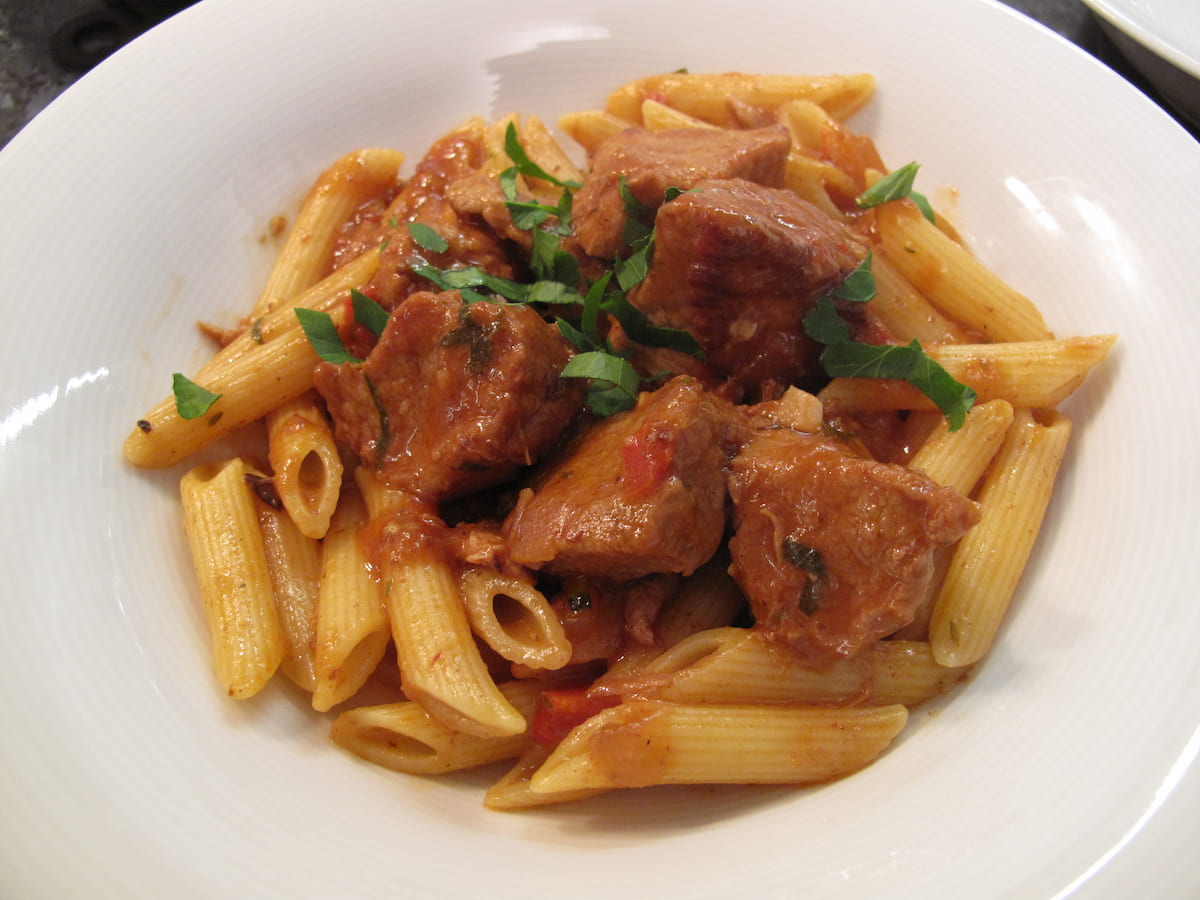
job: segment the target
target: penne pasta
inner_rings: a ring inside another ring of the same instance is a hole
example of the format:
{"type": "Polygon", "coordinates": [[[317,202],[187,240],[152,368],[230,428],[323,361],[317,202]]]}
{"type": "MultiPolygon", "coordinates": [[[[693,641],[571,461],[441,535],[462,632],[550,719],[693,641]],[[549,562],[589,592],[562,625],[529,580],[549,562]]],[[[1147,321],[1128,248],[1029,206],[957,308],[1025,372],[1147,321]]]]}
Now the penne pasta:
{"type": "Polygon", "coordinates": [[[871,304],[875,314],[899,342],[907,343],[915,339],[928,349],[937,344],[950,343],[962,344],[972,342],[969,333],[930,304],[897,269],[885,255],[878,254],[873,256],[872,266],[877,292],[871,304]]]}
{"type": "MultiPolygon", "coordinates": [[[[483,737],[501,737],[522,733],[526,722],[498,689],[481,657],[462,604],[456,573],[448,562],[419,545],[400,557],[389,555],[379,561],[379,572],[405,692],[448,727],[483,737]]],[[[403,529],[404,512],[393,508],[380,514],[392,520],[382,526],[403,529]]]]}
{"type": "Polygon", "coordinates": [[[251,697],[262,689],[278,667],[286,651],[286,639],[279,622],[266,556],[249,485],[245,482],[246,466],[239,457],[223,463],[207,463],[190,470],[181,481],[185,529],[211,636],[214,669],[219,683],[228,696],[241,699],[251,697]]]}
{"type": "Polygon", "coordinates": [[[311,704],[319,711],[325,711],[353,696],[372,674],[385,653],[390,637],[389,625],[382,590],[369,565],[360,537],[368,522],[365,506],[354,485],[346,485],[324,544],[315,645],[315,688],[311,704]]]}
{"type": "Polygon", "coordinates": [[[274,408],[266,417],[268,452],[276,490],[285,509],[302,534],[315,539],[324,537],[338,501],[342,478],[343,468],[333,434],[316,395],[311,392],[274,408]]]}
{"type": "Polygon", "coordinates": [[[610,94],[605,109],[613,115],[632,121],[640,121],[641,105],[648,96],[659,98],[667,105],[717,126],[730,127],[738,124],[730,108],[731,100],[770,111],[791,100],[806,99],[819,105],[834,119],[842,121],[854,114],[868,102],[874,91],[874,77],[868,74],[817,76],[675,73],[669,73],[642,78],[622,86],[610,94]]]}
{"type": "MultiPolygon", "coordinates": [[[[1054,340],[989,344],[945,344],[927,348],[928,355],[943,366],[952,377],[975,390],[980,403],[1002,398],[1016,408],[1052,408],[1062,402],[1082,384],[1090,370],[1106,358],[1115,342],[1115,334],[1054,340]]],[[[935,408],[930,399],[908,383],[893,380],[862,378],[834,378],[818,395],[826,406],[839,406],[854,410],[929,410],[935,408]]]]}
{"type": "Polygon", "coordinates": [[[295,297],[325,277],[332,267],[333,252],[343,226],[363,204],[395,187],[399,170],[405,155],[392,149],[366,148],[345,155],[319,176],[303,202],[299,214],[251,315],[256,318],[293,303],[295,297]]]}
{"type": "MultiPolygon", "coordinates": [[[[291,309],[277,311],[263,318],[260,329],[254,327],[227,347],[195,377],[199,385],[221,396],[204,416],[188,419],[181,417],[174,398],[167,398],[142,418],[124,442],[125,460],[140,467],[163,468],[173,465],[207,445],[260,418],[276,407],[313,389],[312,371],[319,359],[291,309]]],[[[378,266],[378,252],[371,251],[301,296],[305,307],[328,313],[338,327],[347,321],[346,281],[364,286],[378,266]]]]}
{"type": "Polygon", "coordinates": [[[545,792],[535,793],[531,788],[532,777],[545,762],[553,748],[537,743],[532,743],[524,751],[510,770],[494,783],[484,795],[484,805],[492,810],[511,811],[529,809],[566,802],[571,802],[589,798],[607,792],[604,788],[590,789],[584,788],[559,792],[545,792]]]}
{"type": "Polygon", "coordinates": [[[967,675],[966,669],[945,667],[936,663],[927,643],[908,641],[883,641],[854,658],[821,670],[801,665],[784,647],[773,645],[756,632],[735,628],[719,628],[692,635],[654,660],[642,671],[646,686],[631,689],[640,695],[678,703],[727,704],[800,704],[814,706],[883,706],[893,704],[913,706],[933,698],[961,682],[967,675]]]}
{"type": "Polygon", "coordinates": [[[995,342],[1045,341],[1053,337],[1037,307],[1026,297],[1010,286],[930,221],[909,201],[882,204],[875,209],[879,249],[891,264],[942,313],[967,329],[995,342]]]}
{"type": "Polygon", "coordinates": [[[255,504],[278,615],[286,641],[286,651],[279,668],[295,684],[311,694],[316,688],[314,661],[317,630],[317,609],[321,580],[321,546],[319,542],[301,533],[289,515],[275,503],[262,502],[262,495],[255,504]]]}
{"type": "Polygon", "coordinates": [[[1055,413],[1043,414],[1040,421],[1030,410],[1019,410],[980,490],[981,520],[958,544],[933,605],[930,627],[930,641],[936,661],[945,666],[966,666],[982,658],[991,646],[1031,552],[1049,502],[1071,430],[1069,419],[1055,413]]]}
{"type": "Polygon", "coordinates": [[[592,110],[567,113],[561,116],[558,121],[559,128],[586,151],[589,156],[605,140],[636,124],[602,110],[592,110]]]}
{"type": "Polygon", "coordinates": [[[1006,400],[992,400],[974,407],[967,416],[962,428],[951,432],[944,420],[938,423],[933,433],[922,445],[909,462],[909,467],[923,471],[937,483],[954,488],[964,495],[970,495],[1000,446],[1013,420],[1013,408],[1006,400]]]}
{"type": "Polygon", "coordinates": [[[532,584],[487,568],[476,566],[465,570],[459,579],[463,605],[475,634],[505,659],[532,670],[550,670],[562,668],[571,660],[571,647],[561,622],[545,597],[532,584]]]}
{"type": "MultiPolygon", "coordinates": [[[[431,716],[419,702],[407,701],[397,703],[351,709],[339,714],[332,727],[331,740],[361,757],[393,770],[413,774],[440,774],[515,758],[525,751],[532,741],[527,731],[503,736],[483,736],[453,729],[431,716]]],[[[559,682],[532,679],[498,684],[499,692],[526,721],[532,718],[538,694],[559,682]]]]}
{"type": "Polygon", "coordinates": [[[531,778],[530,789],[536,793],[557,793],[569,790],[643,787],[660,784],[731,783],[779,783],[806,784],[833,780],[855,772],[873,761],[900,732],[907,720],[907,709],[898,705],[858,709],[811,709],[792,707],[709,705],[687,705],[636,699],[602,711],[571,732],[531,778]]]}

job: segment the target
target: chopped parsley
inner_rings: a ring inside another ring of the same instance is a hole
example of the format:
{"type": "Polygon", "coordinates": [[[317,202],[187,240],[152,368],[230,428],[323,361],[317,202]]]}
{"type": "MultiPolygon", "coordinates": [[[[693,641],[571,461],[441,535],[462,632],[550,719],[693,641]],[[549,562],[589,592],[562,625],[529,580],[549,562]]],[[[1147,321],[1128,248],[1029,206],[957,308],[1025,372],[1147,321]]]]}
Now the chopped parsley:
{"type": "Polygon", "coordinates": [[[174,373],[172,377],[173,385],[173,393],[177,411],[182,418],[189,420],[199,418],[205,415],[221,395],[210,391],[198,385],[180,373],[174,373]]]}
{"type": "Polygon", "coordinates": [[[825,346],[819,359],[827,375],[837,377],[891,378],[905,381],[929,398],[944,414],[951,430],[960,429],[976,398],[976,391],[956,380],[938,363],[926,354],[917,339],[906,345],[872,345],[854,341],[849,326],[836,309],[834,299],[867,303],[875,294],[875,285],[870,266],[872,258],[869,254],[843,283],[820,298],[804,319],[804,328],[809,337],[825,346]]]}
{"type": "Polygon", "coordinates": [[[856,205],[862,209],[872,208],[894,200],[909,198],[932,224],[936,224],[935,215],[927,198],[913,188],[919,164],[912,162],[895,170],[882,178],[856,198],[856,205]]]}

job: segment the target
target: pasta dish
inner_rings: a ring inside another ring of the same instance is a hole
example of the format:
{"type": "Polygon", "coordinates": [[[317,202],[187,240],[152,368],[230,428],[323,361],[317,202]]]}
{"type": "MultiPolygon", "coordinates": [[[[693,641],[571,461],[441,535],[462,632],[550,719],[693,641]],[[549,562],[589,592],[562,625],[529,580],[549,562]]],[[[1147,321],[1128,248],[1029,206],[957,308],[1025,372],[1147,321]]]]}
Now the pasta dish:
{"type": "Polygon", "coordinates": [[[367,760],[408,774],[431,775],[508,762],[484,803],[506,811],[576,800],[617,788],[720,782],[810,784],[841,778],[875,761],[906,726],[909,710],[960,684],[991,649],[1036,540],[1072,428],[1057,407],[1109,353],[1114,335],[1056,338],[1034,303],[982,264],[916,185],[917,163],[889,169],[872,140],[845,124],[874,92],[871,75],[791,76],[675,73],[646,77],[613,90],[603,108],[564,115],[556,133],[533,114],[463,121],[426,150],[407,175],[399,150],[354,149],[317,176],[255,304],[234,328],[204,327],[220,348],[131,430],[124,453],[134,466],[170,467],[237,434],[237,449],[189,467],[181,481],[184,526],[211,635],[216,680],[231,698],[252,698],[279,672],[332,718],[332,740],[367,760]]]}

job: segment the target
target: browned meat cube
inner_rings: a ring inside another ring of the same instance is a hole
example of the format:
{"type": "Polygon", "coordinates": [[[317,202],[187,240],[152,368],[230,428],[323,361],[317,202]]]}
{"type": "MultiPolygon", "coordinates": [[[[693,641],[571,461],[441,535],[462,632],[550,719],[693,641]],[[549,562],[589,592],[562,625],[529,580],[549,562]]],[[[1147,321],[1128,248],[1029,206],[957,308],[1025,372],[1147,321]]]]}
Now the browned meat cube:
{"type": "Polygon", "coordinates": [[[784,642],[817,666],[850,656],[910,622],[926,592],[934,570],[934,550],[959,538],[979,518],[975,504],[914,470],[855,456],[825,438],[781,428],[757,432],[732,462],[729,486],[734,503],[735,536],[730,540],[732,572],[750,601],[758,627],[784,642]]]}
{"type": "Polygon", "coordinates": [[[787,130],[779,125],[747,131],[676,129],[652,132],[639,128],[626,130],[605,141],[596,152],[592,167],[574,201],[573,226],[583,250],[592,255],[612,260],[621,248],[626,212],[619,186],[622,175],[632,196],[649,209],[658,209],[668,188],[690,189],[705,179],[739,178],[772,186],[781,186],[791,141],[787,130]]]}
{"type": "Polygon", "coordinates": [[[539,457],[558,437],[582,403],[582,382],[560,377],[571,352],[557,331],[530,307],[479,302],[467,305],[456,292],[412,294],[394,313],[375,348],[363,364],[318,364],[314,382],[327,403],[338,440],[355,450],[364,464],[378,470],[386,481],[417,496],[437,500],[500,483],[539,457]]]}
{"type": "Polygon", "coordinates": [[[687,330],[705,350],[707,366],[716,374],[733,380],[725,392],[735,400],[769,399],[816,368],[816,349],[803,330],[803,318],[816,300],[855,269],[865,251],[841,224],[789,191],[774,189],[740,180],[700,182],[694,190],[661,207],[657,216],[655,256],[648,277],[630,298],[654,323],[687,330]]]}
{"type": "Polygon", "coordinates": [[[390,310],[414,291],[429,288],[428,282],[411,273],[412,266],[426,261],[438,268],[477,266],[498,277],[512,277],[513,271],[501,238],[474,217],[456,211],[448,198],[459,181],[474,177],[486,159],[485,130],[482,120],[472,119],[435,142],[417,165],[412,176],[380,219],[380,230],[373,246],[383,245],[379,268],[366,292],[390,310]],[[443,253],[433,253],[417,246],[408,228],[411,222],[429,226],[448,242],[449,248],[443,253]]]}
{"type": "Polygon", "coordinates": [[[717,550],[724,528],[725,487],[723,474],[733,413],[730,407],[707,394],[691,378],[677,377],[656,392],[643,394],[635,408],[590,426],[538,479],[531,489],[523,490],[504,527],[513,561],[559,574],[631,579],[652,573],[691,573],[717,550]]]}

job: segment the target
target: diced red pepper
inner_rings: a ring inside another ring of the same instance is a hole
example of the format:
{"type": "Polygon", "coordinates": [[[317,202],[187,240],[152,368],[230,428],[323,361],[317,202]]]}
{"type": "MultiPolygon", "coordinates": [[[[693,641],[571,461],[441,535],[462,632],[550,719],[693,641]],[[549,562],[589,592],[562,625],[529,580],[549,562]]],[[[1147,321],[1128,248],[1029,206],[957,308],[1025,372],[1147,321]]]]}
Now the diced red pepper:
{"type": "Polygon", "coordinates": [[[635,499],[650,494],[666,480],[670,473],[674,454],[674,443],[658,431],[658,423],[648,421],[622,445],[622,459],[623,477],[630,496],[635,499]]]}

